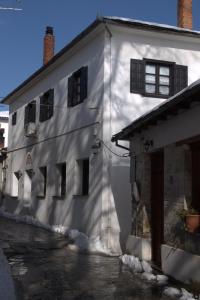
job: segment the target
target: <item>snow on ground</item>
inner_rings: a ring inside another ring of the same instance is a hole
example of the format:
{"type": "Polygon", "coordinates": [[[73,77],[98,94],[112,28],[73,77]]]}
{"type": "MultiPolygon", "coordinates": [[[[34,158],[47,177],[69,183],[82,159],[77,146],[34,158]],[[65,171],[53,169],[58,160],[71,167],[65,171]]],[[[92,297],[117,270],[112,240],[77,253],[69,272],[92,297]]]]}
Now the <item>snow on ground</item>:
{"type": "Polygon", "coordinates": [[[0,250],[0,299],[5,300],[16,300],[14,285],[13,281],[11,276],[10,267],[1,249],[0,250]]]}
{"type": "Polygon", "coordinates": [[[67,227],[60,225],[54,225],[52,226],[43,224],[36,219],[31,216],[24,215],[24,216],[12,214],[1,209],[0,212],[0,216],[2,216],[16,221],[17,222],[23,222],[43,229],[61,234],[65,236],[70,239],[70,240],[73,244],[74,247],[70,248],[80,251],[85,251],[83,252],[102,254],[110,256],[114,256],[114,254],[112,253],[103,245],[99,236],[89,237],[83,233],[79,232],[78,230],[74,229],[69,230],[67,227]]]}
{"type": "MultiPolygon", "coordinates": [[[[180,300],[195,300],[195,299],[194,295],[190,293],[186,290],[182,288],[180,289],[173,287],[167,286],[168,281],[168,277],[167,276],[162,274],[156,275],[153,273],[153,269],[151,267],[149,263],[143,260],[142,261],[137,257],[130,255],[125,254],[125,255],[120,256],[120,260],[124,265],[128,266],[133,273],[141,273],[141,278],[147,281],[153,282],[159,285],[164,285],[165,287],[163,291],[163,294],[172,298],[176,298],[180,300]]],[[[200,296],[199,294],[199,298],[200,300],[200,296]]]]}

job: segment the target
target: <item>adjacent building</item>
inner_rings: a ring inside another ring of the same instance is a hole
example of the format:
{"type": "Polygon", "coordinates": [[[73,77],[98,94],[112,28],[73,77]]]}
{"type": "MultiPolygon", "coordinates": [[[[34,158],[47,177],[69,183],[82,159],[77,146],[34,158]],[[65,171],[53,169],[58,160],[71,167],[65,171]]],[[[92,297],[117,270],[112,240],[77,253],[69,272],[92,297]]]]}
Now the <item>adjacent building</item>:
{"type": "MultiPolygon", "coordinates": [[[[99,236],[106,247],[116,253],[121,251],[131,230],[131,191],[129,181],[129,161],[126,144],[111,144],[111,137],[129,123],[187,86],[200,77],[200,33],[189,29],[114,17],[103,17],[96,20],[61,51],[54,56],[52,49],[54,45],[53,28],[47,27],[44,43],[44,65],[5,98],[3,103],[10,105],[9,135],[7,172],[4,207],[13,213],[32,215],[45,224],[59,224],[71,228],[76,228],[90,236],[99,236]]],[[[185,15],[192,19],[190,6],[184,7],[185,1],[178,1],[181,27],[189,27],[185,20],[185,15]]]]}
{"type": "Polygon", "coordinates": [[[156,265],[161,267],[164,272],[182,281],[190,283],[195,282],[199,282],[200,276],[200,186],[199,182],[200,174],[200,82],[199,80],[187,88],[153,110],[142,116],[133,122],[113,137],[113,141],[126,140],[130,140],[131,166],[131,176],[133,215],[132,233],[129,237],[127,244],[127,251],[144,259],[152,260],[156,265]],[[187,223],[188,218],[193,219],[192,223],[187,223]]]}

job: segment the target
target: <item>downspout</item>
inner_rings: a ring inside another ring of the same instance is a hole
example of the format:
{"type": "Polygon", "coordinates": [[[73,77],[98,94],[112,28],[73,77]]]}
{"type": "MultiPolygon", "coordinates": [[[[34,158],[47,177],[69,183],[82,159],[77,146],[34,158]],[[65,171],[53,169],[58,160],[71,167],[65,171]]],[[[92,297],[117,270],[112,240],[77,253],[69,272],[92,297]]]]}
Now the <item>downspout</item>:
{"type": "Polygon", "coordinates": [[[134,173],[133,184],[131,179],[131,196],[132,200],[131,209],[131,235],[134,231],[134,233],[136,237],[138,232],[137,228],[138,228],[137,224],[138,218],[137,219],[138,211],[138,206],[139,200],[140,200],[138,187],[137,182],[137,158],[135,152],[133,156],[132,155],[131,151],[130,153],[130,148],[124,146],[119,144],[118,140],[116,140],[115,143],[116,147],[118,147],[129,151],[130,156],[131,160],[133,157],[134,161],[134,173]],[[134,203],[136,204],[134,208],[134,203]],[[134,225],[135,222],[135,227],[134,225]]]}

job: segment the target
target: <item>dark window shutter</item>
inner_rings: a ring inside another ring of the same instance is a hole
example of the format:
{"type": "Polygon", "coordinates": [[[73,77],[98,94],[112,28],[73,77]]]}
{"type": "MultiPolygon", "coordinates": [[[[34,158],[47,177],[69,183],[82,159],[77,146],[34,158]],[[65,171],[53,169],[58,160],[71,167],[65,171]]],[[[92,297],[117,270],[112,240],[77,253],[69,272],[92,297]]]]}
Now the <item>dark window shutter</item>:
{"type": "Polygon", "coordinates": [[[13,126],[16,125],[17,121],[17,112],[14,112],[12,115],[12,124],[13,126]]]}
{"type": "Polygon", "coordinates": [[[188,68],[187,66],[179,65],[175,65],[174,68],[174,93],[172,94],[176,94],[177,93],[186,87],[187,87],[188,83],[188,68]]]}
{"type": "Polygon", "coordinates": [[[82,195],[88,195],[89,189],[89,159],[85,159],[83,160],[82,169],[82,195]]]}
{"type": "Polygon", "coordinates": [[[24,117],[24,125],[25,125],[29,122],[28,117],[29,113],[29,109],[28,104],[25,108],[24,117]]]}
{"type": "Polygon", "coordinates": [[[88,78],[88,67],[86,66],[84,67],[82,67],[81,70],[81,77],[80,86],[81,84],[80,89],[80,99],[81,103],[86,97],[87,99],[87,94],[88,78]]]}
{"type": "Polygon", "coordinates": [[[32,102],[28,104],[28,122],[33,122],[33,124],[36,120],[36,102],[35,100],[33,101],[32,102]]]}
{"type": "Polygon", "coordinates": [[[52,117],[53,116],[54,106],[54,89],[50,89],[48,92],[48,105],[49,103],[48,112],[48,119],[52,117]]]}
{"type": "Polygon", "coordinates": [[[31,121],[34,122],[36,122],[36,101],[35,100],[31,102],[32,106],[32,112],[31,117],[32,115],[31,119],[32,117],[31,121]]]}
{"type": "Polygon", "coordinates": [[[133,93],[143,94],[144,93],[145,79],[145,62],[142,60],[131,59],[130,74],[130,92],[133,93]]]}
{"type": "Polygon", "coordinates": [[[44,103],[44,95],[40,97],[40,114],[39,118],[40,122],[43,122],[44,120],[44,111],[45,113],[44,108],[45,108],[44,103]]]}
{"type": "Polygon", "coordinates": [[[74,79],[73,74],[72,76],[68,78],[68,107],[74,106],[73,105],[73,93],[74,79]]]}

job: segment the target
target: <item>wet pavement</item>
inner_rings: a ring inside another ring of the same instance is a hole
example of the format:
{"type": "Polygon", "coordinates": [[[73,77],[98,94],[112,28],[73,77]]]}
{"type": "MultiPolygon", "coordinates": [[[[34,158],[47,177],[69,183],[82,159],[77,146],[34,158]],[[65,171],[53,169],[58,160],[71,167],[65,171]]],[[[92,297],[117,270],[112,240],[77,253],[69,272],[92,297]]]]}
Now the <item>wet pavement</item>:
{"type": "Polygon", "coordinates": [[[136,300],[141,299],[146,300],[169,299],[162,295],[162,288],[142,280],[139,275],[130,274],[130,271],[121,265],[118,258],[83,254],[71,250],[66,239],[61,236],[33,226],[9,220],[4,218],[0,218],[0,246],[2,246],[11,267],[11,271],[16,287],[17,299],[22,300],[102,300],[136,300]]]}

